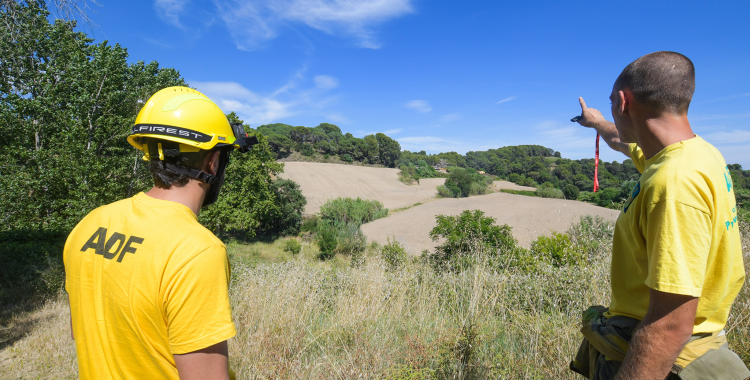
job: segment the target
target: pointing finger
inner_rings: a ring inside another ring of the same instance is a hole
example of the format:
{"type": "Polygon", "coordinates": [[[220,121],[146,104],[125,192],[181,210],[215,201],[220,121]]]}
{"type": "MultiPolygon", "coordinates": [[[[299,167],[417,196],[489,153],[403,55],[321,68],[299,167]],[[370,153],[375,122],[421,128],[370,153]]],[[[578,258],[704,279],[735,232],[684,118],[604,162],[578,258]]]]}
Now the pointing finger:
{"type": "Polygon", "coordinates": [[[586,104],[583,98],[581,97],[579,97],[579,101],[583,112],[584,111],[588,108],[587,107],[586,104]]]}

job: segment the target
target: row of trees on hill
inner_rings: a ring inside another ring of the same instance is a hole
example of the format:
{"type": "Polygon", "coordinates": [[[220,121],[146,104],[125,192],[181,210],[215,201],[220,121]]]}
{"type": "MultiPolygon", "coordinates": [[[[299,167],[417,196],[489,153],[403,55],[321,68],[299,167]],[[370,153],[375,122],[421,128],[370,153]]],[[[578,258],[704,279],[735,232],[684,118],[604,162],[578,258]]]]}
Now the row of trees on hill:
{"type": "Polygon", "coordinates": [[[294,151],[298,151],[305,155],[311,155],[316,152],[322,154],[337,155],[344,161],[350,162],[357,161],[367,164],[379,164],[389,167],[395,167],[401,155],[401,147],[397,141],[382,133],[371,134],[361,138],[354,137],[351,133],[344,134],[338,126],[328,123],[322,123],[315,127],[293,126],[281,123],[260,125],[256,130],[268,137],[269,144],[274,151],[281,155],[294,151]]]}
{"type": "MultiPolygon", "coordinates": [[[[435,176],[431,166],[471,168],[526,186],[560,189],[567,199],[577,199],[594,203],[606,207],[615,207],[627,198],[641,176],[630,158],[620,162],[600,162],[598,179],[600,187],[598,193],[593,193],[595,165],[594,159],[586,159],[574,160],[561,158],[560,152],[537,145],[520,145],[467,153],[463,155],[453,152],[434,154],[430,155],[423,151],[419,152],[403,151],[398,163],[404,173],[410,173],[414,179],[423,173],[422,178],[435,176]]],[[[738,204],[745,207],[750,206],[750,170],[743,170],[740,164],[729,164],[728,168],[730,172],[738,204]]]]}

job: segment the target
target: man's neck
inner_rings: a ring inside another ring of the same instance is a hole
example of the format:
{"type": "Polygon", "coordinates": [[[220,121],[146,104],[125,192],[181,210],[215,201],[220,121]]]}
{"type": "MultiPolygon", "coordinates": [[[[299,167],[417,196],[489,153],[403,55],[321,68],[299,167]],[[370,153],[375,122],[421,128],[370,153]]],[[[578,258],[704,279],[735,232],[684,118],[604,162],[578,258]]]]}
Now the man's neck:
{"type": "Polygon", "coordinates": [[[646,159],[650,159],[666,147],[670,145],[694,138],[695,136],[686,115],[663,114],[656,117],[644,118],[641,123],[637,123],[636,132],[638,141],[638,145],[642,150],[646,159]]]}
{"type": "Polygon", "coordinates": [[[159,188],[155,186],[144,194],[156,199],[171,201],[179,203],[184,205],[192,210],[197,217],[199,213],[207,191],[205,184],[199,181],[191,179],[188,184],[182,187],[172,187],[168,189],[159,188]]]}

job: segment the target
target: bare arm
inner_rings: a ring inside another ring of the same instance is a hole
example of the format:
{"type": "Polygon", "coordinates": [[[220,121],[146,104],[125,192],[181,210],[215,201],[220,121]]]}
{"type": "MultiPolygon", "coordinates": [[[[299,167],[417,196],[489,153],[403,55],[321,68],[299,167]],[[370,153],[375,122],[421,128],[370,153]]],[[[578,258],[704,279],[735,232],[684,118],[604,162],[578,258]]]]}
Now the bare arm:
{"type": "Polygon", "coordinates": [[[577,121],[580,125],[597,130],[606,143],[614,150],[621,152],[630,158],[629,148],[629,144],[622,142],[619,137],[619,134],[614,123],[607,121],[603,116],[600,111],[592,108],[588,108],[582,97],[579,97],[579,101],[581,106],[582,111],[581,118],[577,121]]]}
{"type": "Polygon", "coordinates": [[[212,346],[186,354],[174,355],[174,359],[176,364],[179,376],[181,380],[201,380],[205,379],[218,380],[229,380],[228,359],[228,346],[226,340],[212,346]]]}
{"type": "Polygon", "coordinates": [[[667,376],[674,362],[684,346],[691,337],[699,298],[689,296],[666,293],[650,289],[650,300],[647,313],[632,340],[624,362],[615,380],[638,380],[655,379],[662,380],[667,376]]]}

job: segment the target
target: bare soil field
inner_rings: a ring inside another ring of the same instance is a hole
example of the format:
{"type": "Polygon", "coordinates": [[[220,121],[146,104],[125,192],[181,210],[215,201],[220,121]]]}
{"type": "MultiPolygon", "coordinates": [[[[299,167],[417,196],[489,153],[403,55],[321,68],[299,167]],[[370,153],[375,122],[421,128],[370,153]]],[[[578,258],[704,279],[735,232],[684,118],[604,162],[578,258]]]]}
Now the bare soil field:
{"type": "Polygon", "coordinates": [[[496,218],[498,224],[509,224],[513,229],[513,234],[518,240],[520,245],[528,248],[533,240],[542,234],[549,235],[552,231],[563,232],[584,215],[600,216],[615,221],[620,211],[604,208],[578,201],[532,197],[502,193],[494,193],[486,195],[457,199],[442,199],[412,208],[369,223],[362,226],[362,230],[369,239],[384,245],[389,237],[402,243],[410,254],[418,255],[426,249],[432,252],[437,244],[428,237],[430,231],[435,225],[435,216],[439,214],[448,215],[457,215],[466,210],[478,209],[484,211],[486,215],[496,218]]]}
{"type": "Polygon", "coordinates": [[[308,203],[305,209],[305,214],[313,214],[319,212],[320,208],[327,200],[340,197],[362,198],[381,201],[385,207],[392,210],[409,206],[432,199],[437,193],[436,187],[444,182],[445,178],[421,179],[419,185],[406,185],[398,180],[399,169],[369,167],[307,162],[286,162],[284,172],[279,177],[293,180],[299,184],[303,193],[307,199],[308,203]]]}
{"type": "Polygon", "coordinates": [[[520,190],[534,191],[537,189],[533,187],[523,186],[507,181],[494,181],[492,186],[492,190],[497,191],[501,189],[520,190]]]}

